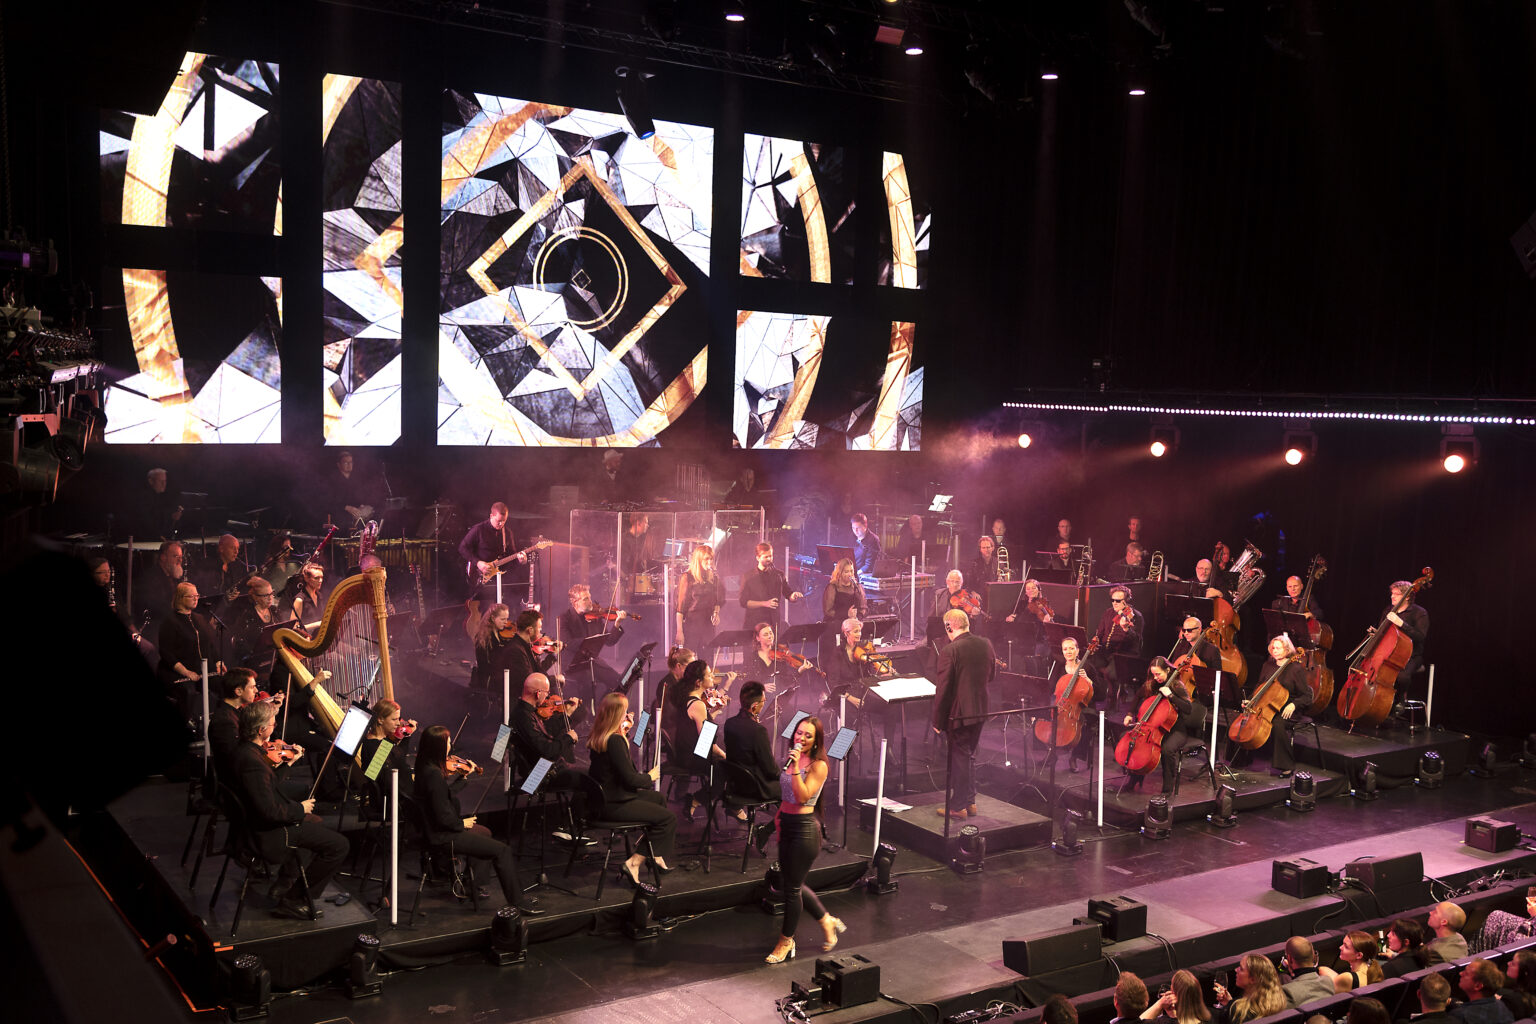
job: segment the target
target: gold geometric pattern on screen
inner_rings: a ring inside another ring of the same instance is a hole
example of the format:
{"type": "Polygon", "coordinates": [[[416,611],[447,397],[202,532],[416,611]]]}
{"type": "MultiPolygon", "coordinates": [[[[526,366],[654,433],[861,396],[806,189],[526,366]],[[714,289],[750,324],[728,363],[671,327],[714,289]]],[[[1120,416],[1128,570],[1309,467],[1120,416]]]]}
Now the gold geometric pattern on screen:
{"type": "Polygon", "coordinates": [[[900,153],[883,152],[882,174],[891,228],[892,260],[892,283],[899,288],[918,288],[915,225],[912,210],[912,200],[903,157],[900,153]]]}

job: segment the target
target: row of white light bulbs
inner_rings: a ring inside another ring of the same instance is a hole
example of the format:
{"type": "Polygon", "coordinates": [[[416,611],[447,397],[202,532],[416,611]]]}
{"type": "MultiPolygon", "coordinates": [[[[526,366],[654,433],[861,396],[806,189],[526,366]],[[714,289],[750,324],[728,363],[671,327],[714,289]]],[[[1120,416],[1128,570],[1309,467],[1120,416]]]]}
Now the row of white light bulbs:
{"type": "Polygon", "coordinates": [[[1384,421],[1451,423],[1536,426],[1536,418],[1523,417],[1428,414],[1379,413],[1359,411],[1286,411],[1188,408],[1117,405],[1102,406],[1044,403],[1020,403],[1004,402],[1004,408],[1054,411],[1147,413],[1171,415],[1198,415],[1288,419],[1293,420],[1322,419],[1348,419],[1384,421]]]}

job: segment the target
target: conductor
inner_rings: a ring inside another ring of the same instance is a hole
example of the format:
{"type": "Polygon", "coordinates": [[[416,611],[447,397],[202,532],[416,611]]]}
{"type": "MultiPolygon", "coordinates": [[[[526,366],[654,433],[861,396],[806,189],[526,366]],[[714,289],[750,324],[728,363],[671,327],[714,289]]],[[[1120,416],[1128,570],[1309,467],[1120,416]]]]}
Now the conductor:
{"type": "Polygon", "coordinates": [[[947,802],[936,812],[956,820],[977,816],[974,768],[975,755],[988,707],[987,686],[996,674],[995,652],[989,639],[971,634],[969,619],[964,611],[952,609],[943,615],[943,627],[951,642],[940,652],[933,726],[935,732],[946,734],[950,747],[950,792],[947,802]]]}

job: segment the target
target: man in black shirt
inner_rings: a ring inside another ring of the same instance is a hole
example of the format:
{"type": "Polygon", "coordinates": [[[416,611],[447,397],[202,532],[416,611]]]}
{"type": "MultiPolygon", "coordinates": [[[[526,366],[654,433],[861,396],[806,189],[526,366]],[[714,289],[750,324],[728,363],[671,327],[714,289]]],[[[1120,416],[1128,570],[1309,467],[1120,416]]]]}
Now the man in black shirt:
{"type": "Polygon", "coordinates": [[[1088,662],[1106,682],[1106,691],[1112,701],[1128,700],[1135,690],[1136,680],[1120,680],[1113,655],[1122,654],[1132,657],[1140,657],[1145,630],[1144,615],[1133,607],[1130,590],[1117,586],[1110,591],[1111,607],[1103,613],[1094,635],[1100,639],[1100,646],[1088,662]]]}
{"type": "Polygon", "coordinates": [[[148,614],[148,623],[143,631],[149,636],[157,635],[159,625],[171,615],[171,607],[176,586],[186,580],[183,566],[184,558],[182,543],[175,541],[169,541],[161,544],[154,564],[138,575],[133,582],[133,609],[135,620],[142,623],[148,614]]]}
{"type": "Polygon", "coordinates": [[[1074,561],[1072,555],[1072,546],[1069,540],[1060,540],[1055,546],[1055,554],[1047,564],[1047,568],[1053,570],[1066,571],[1074,568],[1074,561]]]}
{"type": "MultiPolygon", "coordinates": [[[[491,667],[492,671],[490,683],[493,690],[500,685],[504,672],[509,672],[512,686],[515,692],[522,680],[537,672],[546,673],[555,665],[563,644],[554,644],[549,652],[541,655],[533,651],[533,642],[542,634],[542,614],[534,608],[519,613],[514,625],[514,635],[494,656],[491,667]]],[[[557,682],[564,683],[564,675],[556,671],[553,676],[557,682]]]]}
{"type": "Polygon", "coordinates": [[[1303,581],[1297,576],[1291,576],[1286,581],[1286,595],[1276,597],[1270,606],[1274,609],[1285,612],[1303,614],[1307,617],[1322,621],[1324,617],[1319,604],[1314,599],[1309,599],[1307,611],[1303,612],[1301,606],[1301,599],[1304,589],[1303,581]]]}
{"type": "MultiPolygon", "coordinates": [[[[460,543],[458,550],[466,565],[466,575],[472,598],[485,602],[496,601],[495,576],[485,576],[499,568],[505,571],[512,560],[525,564],[528,558],[516,548],[512,531],[508,524],[509,510],[505,503],[497,501],[491,507],[488,518],[471,528],[460,543]],[[515,554],[515,559],[510,559],[499,567],[494,563],[515,554]]],[[[510,578],[503,580],[503,599],[510,578]]]]}
{"type": "Polygon", "coordinates": [[[849,520],[854,537],[854,557],[855,569],[860,573],[872,573],[875,561],[881,557],[881,545],[878,536],[869,530],[867,517],[862,513],[854,513],[849,520]]]}
{"type": "Polygon", "coordinates": [[[1411,594],[1414,584],[1408,581],[1396,581],[1390,585],[1391,603],[1384,619],[1397,628],[1413,642],[1412,654],[1398,676],[1405,684],[1411,683],[1413,675],[1423,665],[1425,644],[1429,627],[1429,617],[1426,609],[1412,602],[1411,594]]]}
{"type": "Polygon", "coordinates": [[[1129,582],[1141,580],[1146,578],[1146,568],[1143,563],[1144,549],[1139,543],[1131,542],[1126,545],[1124,560],[1112,563],[1110,574],[1113,582],[1129,582]]]}
{"type": "Polygon", "coordinates": [[[600,696],[617,688],[619,681],[618,673],[602,659],[601,652],[594,658],[584,658],[581,652],[584,640],[602,635],[604,648],[616,645],[625,633],[621,623],[630,613],[620,610],[611,622],[605,614],[589,619],[588,614],[595,614],[590,588],[585,584],[576,584],[567,591],[571,606],[559,616],[560,636],[565,646],[561,661],[572,686],[585,693],[594,707],[600,696]]]}
{"type": "Polygon", "coordinates": [[[779,796],[779,765],[773,755],[768,733],[758,720],[765,702],[763,683],[753,681],[745,684],[740,691],[741,709],[724,724],[724,745],[727,762],[741,766],[744,772],[731,776],[733,793],[748,799],[769,800],[779,796]],[[756,786],[755,790],[742,788],[749,779],[756,786]],[[742,780],[739,787],[734,784],[737,778],[742,780]]]}
{"type": "Polygon", "coordinates": [[[781,598],[791,603],[804,599],[803,593],[791,589],[783,573],[773,566],[773,549],[768,543],[759,543],[756,548],[757,569],[743,576],[739,602],[745,610],[742,628],[751,628],[756,622],[765,617],[778,621],[781,598]]]}
{"type": "Polygon", "coordinates": [[[520,779],[526,776],[540,758],[553,761],[556,778],[550,781],[561,788],[572,788],[569,770],[576,762],[575,746],[579,738],[573,726],[573,719],[580,717],[580,700],[568,697],[562,707],[545,718],[540,713],[540,709],[549,698],[551,683],[543,673],[533,673],[524,680],[518,701],[514,702],[511,720],[514,775],[520,779]]]}

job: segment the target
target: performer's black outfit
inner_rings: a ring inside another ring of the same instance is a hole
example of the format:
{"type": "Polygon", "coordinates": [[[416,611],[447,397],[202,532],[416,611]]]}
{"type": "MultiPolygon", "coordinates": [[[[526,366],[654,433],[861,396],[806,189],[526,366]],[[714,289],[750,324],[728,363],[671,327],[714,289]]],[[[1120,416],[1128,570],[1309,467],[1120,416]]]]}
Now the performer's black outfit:
{"type": "Polygon", "coordinates": [[[230,657],[226,659],[228,664],[249,668],[257,672],[259,679],[271,677],[276,650],[271,643],[261,643],[261,632],[278,620],[276,607],[270,610],[271,621],[262,621],[251,597],[247,593],[229,604],[224,616],[227,623],[230,657]]]}
{"type": "Polygon", "coordinates": [[[742,580],[739,602],[744,611],[742,628],[749,629],[761,620],[776,624],[787,620],[787,604],[793,591],[783,573],[772,565],[767,570],[760,571],[754,568],[745,573],[742,580]],[[782,603],[778,609],[748,607],[748,601],[767,601],[779,598],[782,603]]]}
{"type": "MultiPolygon", "coordinates": [[[[1213,643],[1201,635],[1195,645],[1195,656],[1208,668],[1220,672],[1222,663],[1220,649],[1213,643]]],[[[1187,640],[1181,637],[1174,647],[1168,659],[1171,663],[1177,663],[1179,659],[1189,652],[1191,646],[1187,640]]]]}
{"type": "Polygon", "coordinates": [[[550,653],[540,658],[534,652],[531,644],[519,635],[514,634],[511,638],[500,645],[490,656],[490,670],[488,674],[488,683],[493,691],[502,683],[504,670],[510,670],[510,682],[514,697],[521,694],[523,685],[528,677],[536,672],[548,674],[549,669],[556,663],[557,654],[550,653]]]}
{"type": "MultiPolygon", "coordinates": [[[[1413,642],[1413,649],[1410,658],[1398,675],[1404,686],[1409,685],[1414,674],[1424,663],[1425,642],[1429,628],[1429,617],[1426,609],[1416,604],[1411,604],[1397,615],[1403,620],[1403,625],[1397,628],[1413,642]]],[[[1382,618],[1387,614],[1384,610],[1382,618]]]]}
{"type": "Polygon", "coordinates": [[[579,650],[584,640],[602,634],[606,637],[603,644],[605,648],[615,646],[624,634],[623,627],[609,624],[605,619],[587,620],[584,615],[567,608],[560,616],[560,637],[565,645],[561,655],[564,673],[567,677],[565,692],[581,697],[591,706],[595,707],[599,697],[618,688],[619,680],[618,672],[601,659],[601,654],[595,659],[580,659],[579,650]]]}
{"type": "MultiPolygon", "coordinates": [[[[1286,721],[1277,709],[1272,722],[1270,752],[1272,770],[1285,773],[1292,771],[1296,764],[1293,751],[1292,734],[1297,727],[1311,721],[1303,714],[1314,698],[1307,681],[1306,668],[1298,658],[1286,662],[1275,681],[1288,695],[1287,702],[1296,705],[1292,717],[1286,721]]],[[[1255,694],[1276,673],[1277,665],[1273,658],[1268,658],[1258,673],[1249,694],[1255,694]]]]}
{"type": "MultiPolygon", "coordinates": [[[[1169,794],[1173,792],[1176,778],[1180,766],[1181,752],[1190,742],[1190,737],[1200,737],[1206,718],[1206,706],[1189,692],[1180,678],[1174,674],[1165,684],[1170,691],[1167,699],[1177,712],[1177,721],[1166,733],[1161,743],[1160,765],[1162,780],[1162,793],[1169,794]]],[[[1153,694],[1143,689],[1141,699],[1132,710],[1133,721],[1140,711],[1141,705],[1153,694]]],[[[1155,693],[1160,687],[1154,680],[1151,684],[1155,693]]]]}
{"type": "Polygon", "coordinates": [[[999,581],[999,564],[995,554],[989,558],[979,555],[972,560],[964,571],[964,578],[967,586],[982,594],[986,592],[985,584],[999,581]]]}
{"type": "Polygon", "coordinates": [[[823,593],[823,617],[825,628],[820,646],[818,664],[829,661],[839,649],[838,639],[841,635],[842,624],[849,616],[850,609],[857,609],[860,620],[867,616],[868,602],[863,586],[856,581],[851,588],[843,588],[829,581],[823,593]]]}
{"type": "Polygon", "coordinates": [[[524,779],[540,759],[549,759],[553,764],[549,786],[560,789],[567,789],[573,786],[569,769],[575,764],[576,758],[573,741],[566,731],[572,727],[564,712],[558,712],[547,719],[540,717],[536,708],[524,700],[518,699],[513,702],[511,724],[514,777],[524,779]]]}
{"type": "Polygon", "coordinates": [[[130,611],[134,623],[144,623],[147,614],[149,620],[143,631],[146,636],[157,636],[159,627],[171,614],[176,585],[182,582],[191,582],[184,576],[180,579],[172,579],[155,563],[138,575],[133,584],[133,607],[130,611]]]}
{"type": "Polygon", "coordinates": [[[937,689],[932,723],[935,729],[946,733],[950,746],[950,783],[952,796],[944,809],[950,812],[964,811],[975,804],[974,758],[988,709],[987,687],[996,674],[995,652],[990,641],[971,632],[957,637],[940,652],[937,689]]]}
{"type": "Polygon", "coordinates": [[[491,836],[489,830],[478,824],[469,830],[464,827],[462,810],[441,769],[434,764],[424,764],[415,776],[414,795],[428,828],[428,842],[435,844],[453,842],[455,853],[491,862],[497,875],[506,905],[517,905],[525,912],[530,912],[525,900],[510,847],[491,836]]]}
{"type": "Polygon", "coordinates": [[[746,770],[740,777],[744,786],[748,776],[758,788],[738,793],[742,797],[765,801],[775,799],[778,794],[779,765],[774,759],[767,731],[744,707],[726,722],[723,729],[726,762],[739,765],[746,770]]]}
{"type": "MultiPolygon", "coordinates": [[[[458,551],[465,563],[466,583],[469,599],[481,601],[486,608],[496,600],[495,578],[483,585],[479,581],[479,571],[475,563],[479,561],[494,562],[517,551],[510,523],[499,529],[493,527],[487,518],[470,529],[460,543],[458,551]]],[[[509,589],[512,585],[511,569],[521,564],[514,560],[501,566],[503,598],[507,598],[509,589]]],[[[525,582],[516,586],[526,586],[525,582]]]]}
{"type": "Polygon", "coordinates": [[[167,688],[167,695],[178,705],[189,711],[200,704],[192,698],[200,684],[200,679],[187,680],[178,674],[174,667],[178,662],[195,673],[200,673],[203,657],[209,659],[209,673],[216,672],[217,656],[214,643],[203,623],[190,613],[178,612],[165,619],[161,624],[157,639],[159,657],[158,676],[167,688]]]}
{"type": "Polygon", "coordinates": [[[254,742],[240,742],[231,756],[232,776],[228,781],[243,803],[258,847],[265,859],[280,865],[277,890],[289,889],[288,897],[313,904],[321,898],[324,888],[346,857],[350,845],[345,836],[319,823],[306,821],[302,803],[287,796],[281,791],[276,774],[265,753],[254,742]],[[298,864],[290,854],[292,849],[312,851],[313,858],[306,868],[308,893],[297,891],[298,864]]]}
{"type": "Polygon", "coordinates": [[[854,563],[856,571],[860,573],[874,573],[874,564],[881,556],[881,545],[878,535],[872,530],[868,530],[862,540],[856,537],[853,545],[854,551],[854,563]]]}
{"type": "Polygon", "coordinates": [[[711,620],[720,607],[722,589],[717,575],[702,583],[696,580],[690,575],[685,575],[680,585],[675,611],[683,616],[683,642],[702,659],[707,655],[706,648],[715,635],[716,627],[711,620]]]}
{"type": "MultiPolygon", "coordinates": [[[[1287,595],[1281,595],[1272,601],[1270,608],[1284,612],[1300,614],[1302,610],[1300,599],[1294,599],[1287,595]]],[[[1326,621],[1319,603],[1315,600],[1311,600],[1307,609],[1316,621],[1321,622],[1326,621]]]]}
{"type": "Polygon", "coordinates": [[[653,857],[667,858],[671,855],[676,832],[676,815],[666,804],[664,796],[654,788],[650,777],[636,769],[630,756],[628,740],[620,732],[609,737],[603,751],[591,751],[590,775],[602,788],[604,799],[603,816],[613,820],[646,823],[645,832],[653,857]]]}
{"type": "Polygon", "coordinates": [[[1128,606],[1133,622],[1128,630],[1120,624],[1118,613],[1112,607],[1104,612],[1094,635],[1100,638],[1099,648],[1088,661],[1103,675],[1104,688],[1095,690],[1095,703],[1117,699],[1119,691],[1134,686],[1134,681],[1118,680],[1114,657],[1117,653],[1136,658],[1141,655],[1146,620],[1140,611],[1128,606]]]}
{"type": "Polygon", "coordinates": [[[211,759],[218,778],[228,779],[233,777],[233,755],[239,744],[239,714],[237,709],[226,701],[220,700],[209,709],[208,736],[211,759]]]}
{"type": "Polygon", "coordinates": [[[914,557],[918,558],[921,566],[924,555],[924,541],[929,542],[929,546],[933,546],[931,539],[927,534],[913,534],[910,524],[904,524],[900,532],[897,543],[894,549],[894,555],[910,567],[910,560],[914,557]]]}

